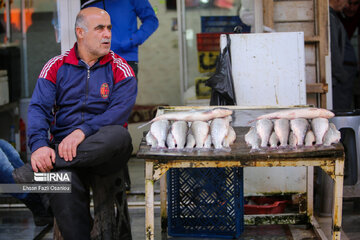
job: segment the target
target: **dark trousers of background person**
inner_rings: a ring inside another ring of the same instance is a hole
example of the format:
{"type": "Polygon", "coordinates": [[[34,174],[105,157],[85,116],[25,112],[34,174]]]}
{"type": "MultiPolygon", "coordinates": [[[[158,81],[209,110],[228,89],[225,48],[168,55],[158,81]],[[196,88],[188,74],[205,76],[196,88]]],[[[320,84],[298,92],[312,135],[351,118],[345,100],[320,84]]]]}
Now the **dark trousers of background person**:
{"type": "Polygon", "coordinates": [[[353,101],[353,88],[345,85],[339,84],[335,85],[337,86],[333,86],[333,109],[336,110],[351,110],[353,101]]]}
{"type": "Polygon", "coordinates": [[[353,95],[354,93],[354,109],[360,109],[360,76],[358,75],[355,81],[354,86],[353,95]]]}
{"type": "MultiPolygon", "coordinates": [[[[107,178],[111,175],[115,176],[124,168],[132,153],[132,141],[130,135],[126,129],[121,126],[105,126],[96,133],[88,137],[78,146],[77,155],[72,161],[67,162],[56,153],[55,171],[60,172],[71,172],[71,193],[55,193],[49,194],[50,205],[59,227],[61,233],[65,240],[70,239],[90,239],[91,223],[89,189],[91,181],[94,177],[107,178]]],[[[119,185],[115,182],[123,180],[114,178],[114,182],[109,184],[119,185]]],[[[131,230],[129,234],[131,240],[131,230]]]]}
{"type": "Polygon", "coordinates": [[[354,84],[356,80],[357,76],[357,64],[356,59],[355,57],[354,61],[347,61],[342,64],[344,64],[344,68],[347,74],[346,82],[338,82],[334,85],[333,86],[333,109],[338,110],[351,110],[353,107],[353,100],[354,84]]]}
{"type": "Polygon", "coordinates": [[[355,51],[353,46],[347,37],[344,52],[344,57],[343,66],[346,73],[346,77],[345,82],[343,82],[338,86],[335,87],[336,94],[340,95],[334,105],[333,109],[344,110],[349,110],[353,109],[354,105],[354,87],[358,74],[358,63],[355,51]]]}

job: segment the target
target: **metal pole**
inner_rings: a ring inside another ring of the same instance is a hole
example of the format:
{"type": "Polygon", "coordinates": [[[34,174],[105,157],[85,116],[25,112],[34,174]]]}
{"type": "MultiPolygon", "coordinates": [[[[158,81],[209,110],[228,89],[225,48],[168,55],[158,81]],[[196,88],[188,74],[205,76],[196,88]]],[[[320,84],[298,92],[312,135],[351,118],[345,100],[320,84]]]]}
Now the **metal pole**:
{"type": "Polygon", "coordinates": [[[184,93],[187,89],[187,55],[186,42],[184,38],[185,32],[186,32],[185,27],[185,4],[183,0],[177,0],[176,5],[177,3],[177,10],[178,32],[179,51],[180,69],[180,88],[181,104],[183,105],[185,104],[184,93]]]}
{"type": "Polygon", "coordinates": [[[263,31],[263,1],[261,0],[254,0],[254,11],[255,21],[254,25],[255,33],[262,33],[263,31]]]}
{"type": "Polygon", "coordinates": [[[29,98],[29,89],[28,74],[28,70],[27,51],[27,42],[26,23],[26,17],[25,12],[26,8],[25,4],[25,0],[21,0],[21,19],[22,39],[22,57],[23,69],[24,89],[24,98],[29,98]]]}
{"type": "Polygon", "coordinates": [[[6,42],[10,43],[12,41],[11,26],[11,13],[10,0],[6,0],[6,30],[6,42]]]}

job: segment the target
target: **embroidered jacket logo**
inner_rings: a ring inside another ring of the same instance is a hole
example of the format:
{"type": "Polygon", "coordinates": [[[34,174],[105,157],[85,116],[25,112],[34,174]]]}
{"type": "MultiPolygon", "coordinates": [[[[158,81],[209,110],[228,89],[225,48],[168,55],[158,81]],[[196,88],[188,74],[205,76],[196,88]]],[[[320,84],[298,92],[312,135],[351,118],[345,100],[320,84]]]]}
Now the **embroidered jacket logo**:
{"type": "Polygon", "coordinates": [[[103,99],[107,99],[109,95],[109,87],[107,83],[103,83],[101,86],[100,91],[101,96],[103,99]]]}

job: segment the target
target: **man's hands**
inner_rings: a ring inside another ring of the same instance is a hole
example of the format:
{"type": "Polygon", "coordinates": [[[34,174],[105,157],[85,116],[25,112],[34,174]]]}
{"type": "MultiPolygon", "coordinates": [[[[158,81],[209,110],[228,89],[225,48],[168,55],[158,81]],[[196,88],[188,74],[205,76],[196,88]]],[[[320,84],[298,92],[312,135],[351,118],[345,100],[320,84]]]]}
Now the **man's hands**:
{"type": "Polygon", "coordinates": [[[53,169],[52,163],[55,163],[55,156],[56,158],[55,152],[52,148],[46,146],[42,147],[41,147],[32,153],[31,158],[31,162],[32,168],[34,172],[38,172],[39,170],[42,172],[50,172],[51,169],[53,169]]]}
{"type": "Polygon", "coordinates": [[[76,157],[76,153],[78,145],[85,139],[85,135],[82,130],[78,129],[77,129],[73,131],[73,132],[63,139],[59,145],[58,150],[59,155],[62,159],[63,157],[65,161],[71,161],[76,157]]]}
{"type": "MultiPolygon", "coordinates": [[[[31,163],[34,173],[39,171],[44,172],[50,172],[53,167],[52,163],[55,163],[56,153],[55,155],[55,150],[49,147],[45,146],[41,147],[32,153],[31,158],[31,163]]],[[[66,161],[72,161],[75,156],[76,158],[76,153],[78,145],[85,139],[85,134],[80,129],[76,129],[70,134],[60,142],[58,149],[59,156],[66,161]]]]}

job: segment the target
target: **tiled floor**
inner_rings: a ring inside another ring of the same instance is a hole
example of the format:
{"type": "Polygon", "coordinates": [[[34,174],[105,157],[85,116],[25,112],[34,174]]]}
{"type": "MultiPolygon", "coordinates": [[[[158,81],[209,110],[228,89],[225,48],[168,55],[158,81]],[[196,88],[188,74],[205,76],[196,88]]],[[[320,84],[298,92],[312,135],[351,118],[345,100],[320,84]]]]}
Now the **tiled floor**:
{"type": "MultiPolygon", "coordinates": [[[[39,227],[34,226],[31,212],[25,208],[8,208],[4,203],[0,209],[0,240],[23,240],[34,239],[44,229],[39,227]]],[[[144,201],[143,193],[144,191],[144,161],[137,159],[132,159],[129,163],[132,183],[132,193],[129,197],[129,201],[131,222],[133,239],[138,240],[145,239],[145,228],[144,207],[142,205],[144,201]]],[[[278,240],[288,239],[293,240],[303,240],[316,239],[312,229],[302,225],[295,226],[281,225],[271,225],[269,226],[246,226],[244,232],[239,239],[250,240],[250,239],[259,240],[265,239],[278,240]]],[[[349,239],[356,240],[360,239],[360,211],[354,211],[352,202],[345,201],[343,215],[343,229],[346,235],[343,235],[342,239],[349,239]]],[[[166,236],[161,236],[160,229],[160,209],[155,207],[155,240],[166,239],[166,236]]],[[[52,229],[46,234],[35,239],[52,239],[52,229]]],[[[325,225],[330,226],[331,221],[328,217],[327,219],[320,219],[325,225]]],[[[187,240],[200,238],[176,238],[168,237],[168,239],[187,240]]],[[[159,190],[159,184],[155,183],[155,189],[159,190]]],[[[158,196],[156,196],[154,201],[158,201],[158,196]]]]}
{"type": "MultiPolygon", "coordinates": [[[[38,239],[48,240],[52,239],[52,229],[41,238],[38,235],[45,229],[41,227],[35,227],[30,212],[26,209],[4,209],[0,210],[0,240],[28,240],[33,239],[38,236],[38,239]]],[[[269,239],[274,240],[297,239],[315,239],[315,236],[311,230],[306,230],[304,226],[273,225],[269,225],[269,226],[255,227],[246,226],[244,232],[239,239],[252,239],[256,240],[269,239]],[[297,237],[292,235],[297,232],[297,237]]],[[[144,228],[145,223],[144,214],[144,209],[131,208],[130,210],[132,230],[132,235],[134,240],[145,239],[144,228]]],[[[167,239],[162,237],[160,231],[160,219],[159,208],[157,208],[155,212],[155,239],[167,239]]],[[[185,240],[199,239],[199,238],[177,237],[178,238],[168,237],[168,239],[185,240]]],[[[203,239],[208,239],[206,238],[200,238],[203,239]]]]}

